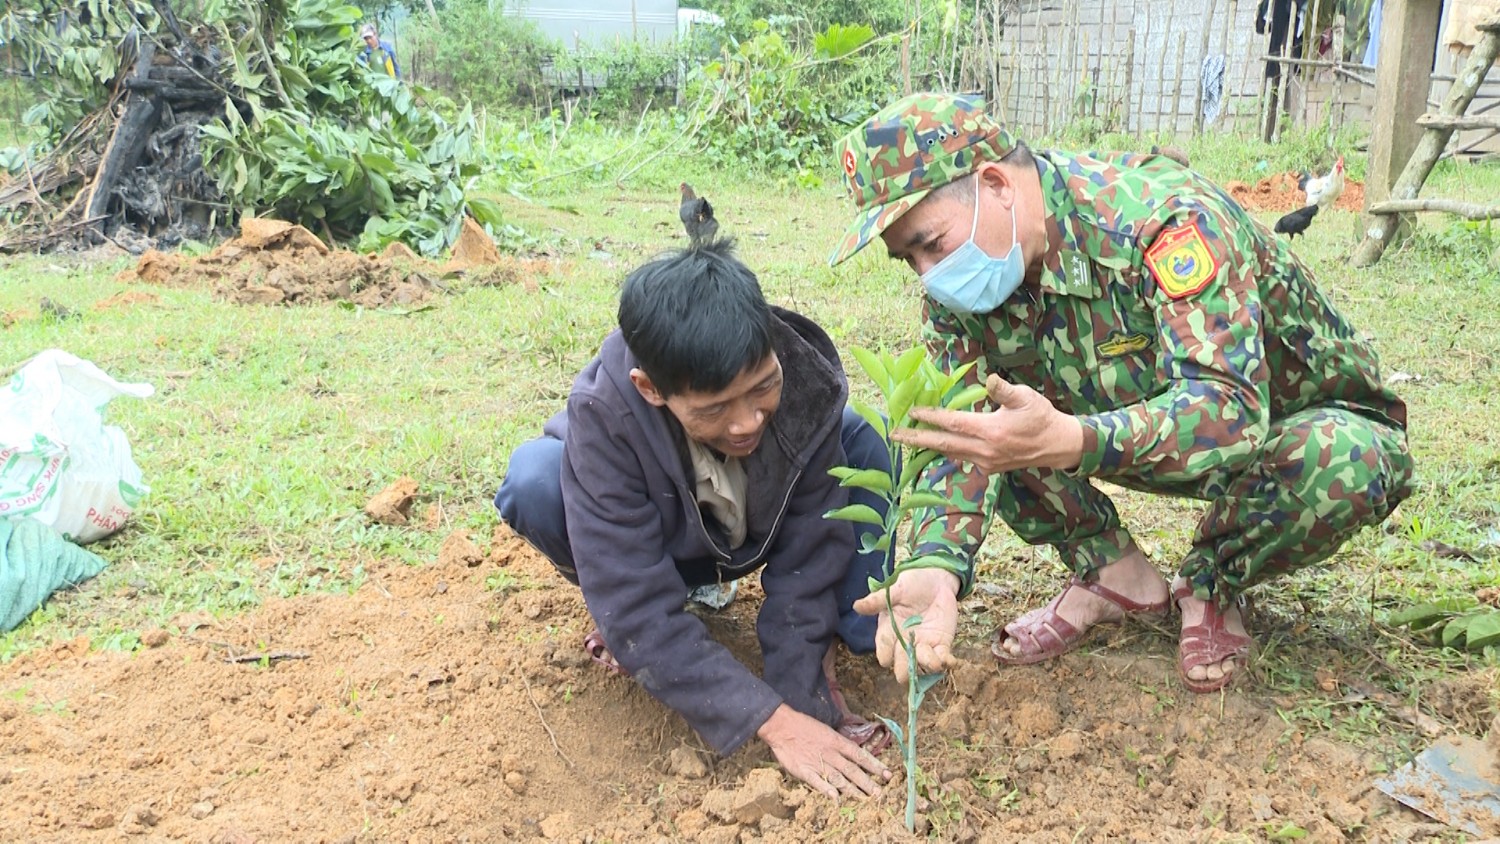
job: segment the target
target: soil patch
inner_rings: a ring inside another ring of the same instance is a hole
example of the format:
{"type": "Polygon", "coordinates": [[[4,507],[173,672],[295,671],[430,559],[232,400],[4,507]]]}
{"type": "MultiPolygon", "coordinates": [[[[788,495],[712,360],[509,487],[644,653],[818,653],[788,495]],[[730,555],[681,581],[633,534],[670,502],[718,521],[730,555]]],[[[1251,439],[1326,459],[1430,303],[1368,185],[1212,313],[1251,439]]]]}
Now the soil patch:
{"type": "Polygon", "coordinates": [[[365,307],[405,307],[419,304],[458,285],[536,284],[532,279],[546,271],[544,262],[503,257],[484,233],[469,219],[452,260],[442,264],[421,258],[405,248],[389,248],[379,255],[332,249],[306,228],[280,221],[249,217],[241,221],[241,234],[199,258],[149,249],[133,267],[120,274],[120,281],[162,285],[211,287],[222,297],[240,304],[305,304],[346,300],[365,307]]]}
{"type": "MultiPolygon", "coordinates": [[[[1244,208],[1249,211],[1288,212],[1306,205],[1306,194],[1298,185],[1299,174],[1294,170],[1259,179],[1254,185],[1235,180],[1227,182],[1224,187],[1231,196],[1244,208]]],[[[1334,209],[1357,212],[1363,211],[1364,197],[1363,184],[1346,178],[1345,189],[1334,204],[1334,209]]]]}
{"type": "MultiPolygon", "coordinates": [[[[525,841],[905,841],[900,777],[873,801],[836,805],[780,775],[758,743],[726,759],[710,752],[682,722],[627,679],[607,675],[585,657],[579,645],[590,624],[581,596],[526,545],[501,527],[482,544],[455,533],[439,560],[420,567],[374,563],[354,593],[274,599],[248,615],[214,621],[198,613],[142,633],[148,648],[135,654],[91,651],[83,640],[28,654],[0,668],[0,778],[8,798],[0,804],[0,840],[56,842],[139,840],[212,842],[525,841]]],[[[923,813],[932,839],[947,841],[1162,841],[1267,840],[1303,829],[1309,841],[1422,839],[1444,833],[1370,787],[1378,761],[1356,748],[1296,730],[1248,683],[1221,696],[1188,695],[1174,677],[1171,636],[1126,628],[1101,647],[1076,652],[1048,666],[996,671],[980,630],[965,631],[960,667],[928,696],[920,747],[932,796],[923,813]]],[[[903,690],[868,658],[839,659],[846,692],[856,709],[901,717],[903,690]]],[[[703,620],[718,639],[754,665],[758,588],[750,581],[737,602],[703,620]]],[[[899,772],[899,757],[889,749],[884,760],[899,772]]]]}

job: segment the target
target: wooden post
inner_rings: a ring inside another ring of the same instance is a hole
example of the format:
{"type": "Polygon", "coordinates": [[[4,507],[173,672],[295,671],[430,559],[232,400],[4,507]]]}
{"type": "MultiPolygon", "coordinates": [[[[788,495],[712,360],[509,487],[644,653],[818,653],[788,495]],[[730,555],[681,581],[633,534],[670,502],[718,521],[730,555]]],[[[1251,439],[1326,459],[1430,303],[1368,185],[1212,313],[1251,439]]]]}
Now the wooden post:
{"type": "Polygon", "coordinates": [[[912,92],[911,69],[911,33],[905,33],[901,39],[900,60],[903,94],[909,96],[912,92]]]}
{"type": "MultiPolygon", "coordinates": [[[[1481,26],[1483,34],[1444,99],[1439,116],[1451,118],[1462,117],[1500,51],[1500,18],[1481,26]]],[[[1438,124],[1424,130],[1408,160],[1384,197],[1395,201],[1414,200],[1454,131],[1454,122],[1438,124]]],[[[1356,267],[1368,266],[1379,259],[1399,228],[1400,218],[1393,214],[1372,214],[1366,214],[1365,237],[1354,253],[1353,262],[1356,267]]],[[[1384,37],[1378,69],[1386,64],[1384,37]]],[[[1371,211],[1374,205],[1366,193],[1366,211],[1371,211]]]]}
{"type": "Polygon", "coordinates": [[[1392,187],[1415,149],[1422,131],[1414,121],[1425,111],[1436,50],[1437,30],[1443,0],[1385,0],[1382,12],[1382,26],[1376,71],[1375,105],[1372,116],[1373,130],[1364,199],[1366,208],[1390,196],[1392,187]]]}
{"type": "Polygon", "coordinates": [[[1176,68],[1177,74],[1173,103],[1172,133],[1174,138],[1178,135],[1181,112],[1182,91],[1186,61],[1186,32],[1178,32],[1176,55],[1176,68]]]}
{"type": "MultiPolygon", "coordinates": [[[[1316,46],[1320,41],[1319,23],[1321,8],[1321,0],[1313,0],[1311,14],[1303,29],[1303,51],[1299,58],[1310,59],[1315,57],[1316,46]]],[[[1300,124],[1304,126],[1308,125],[1309,105],[1306,85],[1304,85],[1301,101],[1301,110],[1300,124]]],[[[1289,35],[1296,29],[1295,13],[1289,27],[1289,35]]],[[[1315,72],[1307,75],[1314,76],[1315,72]]]]}
{"type": "MultiPolygon", "coordinates": [[[[1170,38],[1172,22],[1175,18],[1176,6],[1176,0],[1172,0],[1169,12],[1166,19],[1167,25],[1161,32],[1161,42],[1158,51],[1158,65],[1156,77],[1151,84],[1156,92],[1156,118],[1154,130],[1160,133],[1163,115],[1165,111],[1165,73],[1166,65],[1165,60],[1170,38]]],[[[1153,49],[1152,45],[1148,43],[1147,50],[1153,49]]]]}
{"type": "Polygon", "coordinates": [[[1342,93],[1343,74],[1339,72],[1342,68],[1345,43],[1345,31],[1346,19],[1342,13],[1336,13],[1334,21],[1333,48],[1333,59],[1335,64],[1332,75],[1332,86],[1329,104],[1329,138],[1330,144],[1342,124],[1345,111],[1340,101],[1342,93]],[[1338,120],[1334,116],[1334,109],[1338,109],[1338,120]]]}

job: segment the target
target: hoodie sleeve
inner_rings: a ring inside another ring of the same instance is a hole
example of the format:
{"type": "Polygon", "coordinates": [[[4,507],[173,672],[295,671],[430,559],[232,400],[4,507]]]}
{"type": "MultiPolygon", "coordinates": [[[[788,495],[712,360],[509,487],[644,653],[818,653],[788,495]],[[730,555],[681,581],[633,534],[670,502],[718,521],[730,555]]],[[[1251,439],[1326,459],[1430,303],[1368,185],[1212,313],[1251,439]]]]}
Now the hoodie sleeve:
{"type": "Polygon", "coordinates": [[[637,451],[618,434],[619,415],[585,392],[570,396],[561,483],[569,538],[584,598],[610,649],[623,668],[654,697],[678,713],[717,751],[728,754],[750,739],[781,703],[782,697],[710,637],[701,621],[683,609],[688,589],[665,548],[658,505],[651,500],[637,451]]]}
{"type": "Polygon", "coordinates": [[[764,659],[764,677],[791,708],[836,727],[839,718],[822,671],[822,659],[831,644],[838,622],[837,590],[855,551],[854,529],[851,522],[823,518],[825,513],[847,504],[848,494],[827,471],[845,461],[837,427],[813,455],[792,493],[783,525],[760,578],[765,595],[757,626],[764,659]]]}

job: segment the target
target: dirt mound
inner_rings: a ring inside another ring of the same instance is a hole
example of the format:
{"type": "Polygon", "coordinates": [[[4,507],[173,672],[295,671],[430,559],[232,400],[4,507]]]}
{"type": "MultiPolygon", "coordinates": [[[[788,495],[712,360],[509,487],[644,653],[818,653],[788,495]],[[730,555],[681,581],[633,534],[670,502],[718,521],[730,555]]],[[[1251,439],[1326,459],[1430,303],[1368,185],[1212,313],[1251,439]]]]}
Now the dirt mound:
{"type": "MultiPolygon", "coordinates": [[[[1260,179],[1253,186],[1242,181],[1230,181],[1225,184],[1226,191],[1246,210],[1284,212],[1303,207],[1306,202],[1306,194],[1298,185],[1299,174],[1294,170],[1260,179]]],[[[1356,212],[1362,211],[1364,200],[1364,184],[1346,179],[1345,189],[1333,206],[1337,209],[1356,212]]]]}
{"type": "Polygon", "coordinates": [[[537,263],[503,257],[480,228],[468,221],[453,260],[442,265],[422,259],[406,247],[393,245],[377,256],[332,249],[307,229],[281,221],[247,217],[242,221],[240,236],[224,243],[205,256],[191,257],[151,250],[142,255],[135,267],[120,274],[121,281],[180,286],[210,286],[222,297],[241,304],[303,304],[343,300],[367,307],[408,306],[424,302],[461,279],[468,284],[496,285],[518,282],[541,270],[537,263]]]}
{"type": "MultiPolygon", "coordinates": [[[[707,750],[689,729],[628,679],[605,675],[584,656],[579,643],[590,625],[582,599],[522,542],[501,527],[482,549],[458,533],[438,562],[419,567],[374,562],[355,593],[271,600],[250,615],[214,621],[200,613],[141,634],[148,648],[135,654],[91,651],[83,640],[32,653],[0,668],[0,746],[5,747],[0,841],[110,842],[137,834],[154,841],[712,841],[911,840],[899,829],[905,794],[899,777],[874,801],[838,805],[779,775],[758,743],[725,760],[707,750]]],[[[1182,692],[1170,661],[1171,639],[1134,629],[1091,652],[1076,651],[1051,666],[996,671],[979,630],[966,635],[962,666],[932,692],[924,709],[920,751],[931,795],[922,815],[935,841],[1192,841],[1276,838],[1406,840],[1440,833],[1369,786],[1378,760],[1346,745],[1307,735],[1277,713],[1292,705],[1259,700],[1254,688],[1201,697],[1182,692]]],[[[903,691],[870,660],[842,656],[839,669],[852,705],[866,712],[903,713],[903,691]]],[[[736,603],[704,620],[717,639],[754,665],[757,591],[752,581],[736,603]]],[[[900,771],[894,748],[883,759],[900,771]]]]}

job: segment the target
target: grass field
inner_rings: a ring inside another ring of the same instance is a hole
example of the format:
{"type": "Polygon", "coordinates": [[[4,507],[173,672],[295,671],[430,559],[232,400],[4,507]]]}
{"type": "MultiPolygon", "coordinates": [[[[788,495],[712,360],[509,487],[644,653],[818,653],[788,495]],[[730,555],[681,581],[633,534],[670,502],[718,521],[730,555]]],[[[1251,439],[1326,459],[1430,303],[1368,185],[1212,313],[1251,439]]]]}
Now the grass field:
{"type": "MultiPolygon", "coordinates": [[[[56,256],[8,258],[0,266],[0,310],[15,320],[0,332],[0,376],[44,348],[57,347],[94,361],[119,379],[155,384],[156,397],[110,405],[106,417],[126,429],[151,491],[130,527],[96,548],[111,564],[98,579],[48,605],[0,641],[0,660],[50,642],[87,635],[98,648],[136,649],[140,632],[191,610],[230,615],[273,595],[356,588],[371,560],[388,557],[418,566],[433,558],[442,533],[372,525],[360,511],[368,496],[406,474],[421,485],[420,511],[432,503],[451,524],[487,530],[497,520],[489,501],[514,446],[537,433],[612,324],[616,287],[629,269],[647,257],[682,243],[674,182],[684,173],[710,198],[772,300],[820,320],[840,345],[905,347],[916,340],[917,282],[876,247],[835,270],[824,261],[849,212],[831,173],[823,186],[807,188],[696,168],[691,160],[662,161],[625,189],[583,177],[536,184],[530,202],[500,197],[552,268],[531,287],[472,288],[410,315],[327,307],[248,307],[219,302],[205,289],[149,288],[158,301],[102,310],[94,306],[128,287],[114,277],[129,261],[56,256]],[[79,319],[57,320],[38,311],[42,296],[79,311],[79,319]]],[[[1383,531],[1368,531],[1325,567],[1294,576],[1287,588],[1260,598],[1286,630],[1370,651],[1406,673],[1411,689],[1426,675],[1480,665],[1484,658],[1421,649],[1378,623],[1389,609],[1500,584],[1500,429],[1500,232],[1427,218],[1415,237],[1372,269],[1354,270],[1347,261],[1360,223],[1355,215],[1334,213],[1319,219],[1297,246],[1340,308],[1376,342],[1387,374],[1402,373],[1419,488],[1383,531]],[[1470,551],[1480,562],[1433,554],[1429,539],[1470,551]]],[[[1184,549],[1197,504],[1120,494],[1122,514],[1163,565],[1184,549]]],[[[1049,552],[1025,552],[998,526],[982,562],[988,577],[1012,583],[1021,602],[1040,600],[1059,582],[1049,552]]],[[[1255,179],[1256,148],[1206,141],[1192,148],[1196,167],[1216,179],[1255,179]]],[[[1500,195],[1500,168],[1444,165],[1428,192],[1478,200],[1500,195]]],[[[1261,643],[1273,685],[1308,689],[1312,674],[1285,631],[1261,643]]],[[[1356,730],[1365,728],[1342,707],[1330,718],[1356,730]]],[[[993,619],[979,618],[965,634],[982,636],[993,619]]],[[[1313,706],[1312,721],[1335,712],[1313,706]]]]}

